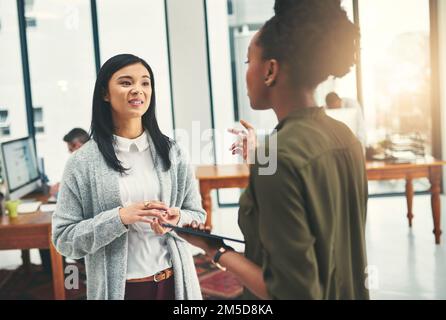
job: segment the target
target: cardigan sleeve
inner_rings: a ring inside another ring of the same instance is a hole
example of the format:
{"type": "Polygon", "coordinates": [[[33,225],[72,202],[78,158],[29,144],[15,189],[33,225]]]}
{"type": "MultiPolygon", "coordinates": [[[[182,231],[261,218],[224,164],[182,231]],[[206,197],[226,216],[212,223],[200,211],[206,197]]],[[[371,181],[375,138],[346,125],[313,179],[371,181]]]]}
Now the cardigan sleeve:
{"type": "Polygon", "coordinates": [[[75,157],[71,157],[67,163],[62,181],[56,209],[53,215],[52,224],[52,240],[55,247],[59,253],[69,258],[78,259],[95,252],[108,244],[128,231],[128,230],[122,222],[119,215],[119,207],[99,213],[92,218],[85,219],[86,214],[83,211],[84,206],[82,205],[81,194],[83,187],[89,181],[82,181],[88,176],[78,174],[82,167],[82,164],[75,160],[75,157]]]}

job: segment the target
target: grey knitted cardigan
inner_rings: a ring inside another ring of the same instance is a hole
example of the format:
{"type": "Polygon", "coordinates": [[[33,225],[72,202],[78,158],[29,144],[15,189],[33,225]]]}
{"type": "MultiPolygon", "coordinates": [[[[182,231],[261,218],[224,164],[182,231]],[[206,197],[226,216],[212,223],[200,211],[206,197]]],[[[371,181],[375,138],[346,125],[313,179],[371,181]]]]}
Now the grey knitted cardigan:
{"type": "MultiPolygon", "coordinates": [[[[127,265],[128,245],[128,230],[121,222],[118,211],[121,204],[118,179],[120,174],[108,167],[95,141],[91,140],[70,157],[65,168],[57,203],[52,222],[52,241],[58,252],[67,257],[74,259],[85,258],[87,281],[87,299],[124,299],[127,265]]],[[[178,145],[174,142],[169,156],[172,162],[170,170],[163,172],[161,159],[157,154],[149,134],[148,135],[149,145],[159,180],[162,201],[172,207],[180,207],[182,212],[191,215],[195,220],[205,222],[206,214],[202,207],[194,175],[178,145]]],[[[193,299],[202,299],[201,292],[192,256],[187,243],[172,231],[167,235],[167,244],[174,270],[175,296],[176,300],[193,299]]]]}

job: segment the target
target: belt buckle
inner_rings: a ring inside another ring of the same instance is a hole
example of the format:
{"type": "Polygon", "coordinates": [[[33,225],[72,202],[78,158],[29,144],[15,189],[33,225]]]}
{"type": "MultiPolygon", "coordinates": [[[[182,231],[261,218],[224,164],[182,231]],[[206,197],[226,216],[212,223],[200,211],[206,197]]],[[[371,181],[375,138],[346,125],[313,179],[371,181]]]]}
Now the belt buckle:
{"type": "Polygon", "coordinates": [[[159,282],[163,280],[164,280],[166,275],[164,270],[162,271],[161,271],[155,274],[154,277],[154,282],[159,282]],[[164,278],[159,278],[159,279],[156,277],[160,276],[162,277],[164,274],[164,278]]]}

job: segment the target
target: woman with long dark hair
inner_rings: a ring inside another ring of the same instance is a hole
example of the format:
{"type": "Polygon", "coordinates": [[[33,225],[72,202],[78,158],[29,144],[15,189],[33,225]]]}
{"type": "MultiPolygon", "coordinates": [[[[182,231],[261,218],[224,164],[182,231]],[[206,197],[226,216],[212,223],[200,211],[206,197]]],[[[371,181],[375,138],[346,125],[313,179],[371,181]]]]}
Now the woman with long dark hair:
{"type": "MultiPolygon", "coordinates": [[[[218,266],[236,275],[245,287],[245,298],[282,299],[369,299],[369,294],[366,285],[366,268],[365,227],[367,196],[367,180],[361,144],[345,125],[327,116],[322,108],[317,106],[314,97],[315,88],[329,76],[341,77],[348,73],[355,60],[355,55],[358,49],[359,31],[349,20],[339,0],[275,0],[275,14],[252,38],[248,51],[246,80],[251,107],[258,110],[273,108],[279,122],[276,128],[277,147],[267,144],[265,154],[277,154],[277,171],[271,175],[262,175],[259,171],[261,164],[257,161],[251,166],[249,186],[240,198],[239,225],[244,235],[246,243],[244,255],[237,253],[221,243],[185,234],[180,235],[204,250],[218,266]]],[[[253,127],[244,122],[247,133],[242,145],[233,145],[233,153],[242,152],[245,157],[251,153],[245,150],[255,139],[253,127]]],[[[197,222],[190,227],[197,227],[197,222]]]]}
{"type": "Polygon", "coordinates": [[[177,225],[189,223],[193,220],[205,221],[205,213],[201,206],[200,198],[192,171],[178,145],[162,133],[156,120],[155,79],[151,68],[143,59],[129,54],[122,54],[110,58],[99,71],[94,90],[91,129],[91,140],[69,159],[64,172],[57,208],[53,217],[53,244],[62,255],[76,259],[85,257],[87,277],[87,299],[201,299],[201,294],[193,259],[186,242],[169,229],[159,226],[158,219],[177,225]]]}

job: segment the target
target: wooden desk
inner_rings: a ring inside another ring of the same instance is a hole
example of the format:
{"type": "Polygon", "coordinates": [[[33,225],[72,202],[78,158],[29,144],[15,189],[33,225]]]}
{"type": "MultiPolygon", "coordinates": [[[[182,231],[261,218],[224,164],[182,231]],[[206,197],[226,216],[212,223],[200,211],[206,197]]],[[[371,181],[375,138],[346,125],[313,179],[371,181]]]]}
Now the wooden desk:
{"type": "MultiPolygon", "coordinates": [[[[25,249],[37,248],[42,249],[50,249],[53,282],[54,298],[57,300],[65,300],[65,295],[63,261],[62,257],[56,250],[52,244],[51,239],[51,226],[52,214],[38,211],[34,213],[19,214],[17,218],[11,219],[6,215],[0,216],[0,250],[25,249]]],[[[31,196],[45,203],[48,197],[36,195],[31,196]]],[[[26,259],[26,253],[23,257],[26,259]]],[[[24,261],[25,265],[28,262],[24,261]]]]}
{"type": "MultiPolygon", "coordinates": [[[[440,199],[442,172],[442,167],[446,162],[433,159],[421,162],[408,164],[395,164],[383,162],[367,162],[366,166],[367,172],[368,180],[406,179],[406,187],[407,215],[410,228],[412,225],[412,220],[414,216],[412,210],[413,197],[414,193],[412,181],[418,178],[428,178],[431,184],[431,201],[434,229],[435,243],[439,245],[441,234],[441,222],[440,199]]],[[[233,165],[214,165],[198,166],[196,170],[196,177],[199,182],[202,204],[207,213],[206,225],[212,227],[212,202],[210,194],[212,189],[227,188],[246,188],[249,180],[249,170],[247,165],[241,164],[235,164],[233,165]]]]}

